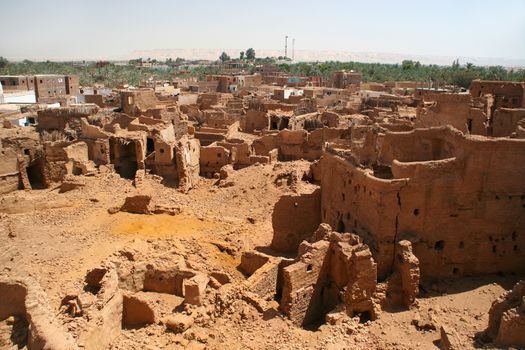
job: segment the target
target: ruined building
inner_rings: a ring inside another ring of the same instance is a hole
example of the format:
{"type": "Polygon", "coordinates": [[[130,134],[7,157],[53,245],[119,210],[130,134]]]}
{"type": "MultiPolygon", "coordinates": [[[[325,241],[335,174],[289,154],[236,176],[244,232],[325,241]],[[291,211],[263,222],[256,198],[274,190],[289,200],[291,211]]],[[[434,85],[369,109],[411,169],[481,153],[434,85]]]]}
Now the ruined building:
{"type": "MultiPolygon", "coordinates": [[[[28,347],[100,349],[116,345],[122,349],[143,335],[189,347],[206,343],[211,348],[228,338],[222,334],[207,337],[200,332],[222,327],[224,332],[235,332],[244,324],[271,327],[311,337],[328,332],[340,341],[366,338],[366,347],[388,347],[373,337],[391,320],[395,328],[413,316],[411,332],[425,332],[424,342],[438,331],[440,347],[452,349],[462,342],[489,342],[510,346],[524,346],[523,281],[497,299],[525,273],[525,113],[523,83],[474,81],[469,92],[422,90],[419,82],[361,83],[360,73],[336,72],[332,87],[313,86],[305,79],[282,75],[260,66],[261,75],[213,75],[202,86],[193,81],[177,82],[177,94],[165,93],[152,81],[139,88],[118,88],[111,92],[119,103],[108,104],[105,98],[84,99],[96,103],[73,103],[57,108],[36,104],[2,115],[0,153],[0,194],[10,198],[3,204],[6,238],[16,243],[17,222],[52,223],[53,233],[40,240],[59,245],[76,235],[54,224],[63,218],[58,210],[50,216],[9,212],[20,197],[46,195],[69,199],[81,208],[65,217],[97,218],[90,225],[102,225],[84,239],[100,241],[115,251],[93,246],[99,255],[81,255],[80,266],[88,259],[91,266],[81,279],[71,277],[67,293],[56,287],[51,298],[30,278],[0,273],[0,290],[8,302],[0,300],[0,315],[27,322],[28,347]],[[474,296],[486,307],[463,313],[461,292],[474,296]],[[460,287],[449,294],[456,306],[427,307],[444,296],[457,282],[460,287]],[[464,317],[472,321],[461,335],[446,326],[464,317]],[[292,326],[320,330],[315,333],[298,332],[292,326]]],[[[78,84],[64,76],[63,91],[50,76],[4,78],[13,89],[34,89],[41,99],[72,92],[78,84]]],[[[33,249],[27,240],[5,253],[33,249]]],[[[27,264],[40,264],[40,256],[32,254],[27,264]]],[[[62,275],[51,269],[49,281],[62,275]]],[[[10,269],[14,260],[0,257],[10,269]]]]}

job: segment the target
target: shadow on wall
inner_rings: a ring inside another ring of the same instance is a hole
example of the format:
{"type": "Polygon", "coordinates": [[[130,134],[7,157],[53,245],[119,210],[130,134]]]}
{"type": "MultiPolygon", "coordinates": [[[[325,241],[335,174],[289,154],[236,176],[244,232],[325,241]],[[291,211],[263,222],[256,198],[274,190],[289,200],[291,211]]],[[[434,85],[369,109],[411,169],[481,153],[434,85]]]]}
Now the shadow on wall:
{"type": "Polygon", "coordinates": [[[128,179],[135,179],[135,174],[138,169],[137,157],[136,152],[136,145],[134,141],[122,141],[119,139],[115,139],[111,138],[110,141],[110,158],[115,167],[115,171],[122,177],[128,179]]]}
{"type": "Polygon", "coordinates": [[[477,288],[491,284],[496,284],[505,290],[509,290],[520,280],[525,279],[525,275],[521,274],[492,274],[492,275],[468,277],[463,277],[459,280],[456,278],[447,278],[443,279],[438,282],[432,280],[432,288],[430,288],[429,283],[425,283],[424,280],[420,288],[420,293],[417,299],[431,298],[443,294],[446,290],[446,294],[458,294],[477,289],[477,288]]]}
{"type": "MultiPolygon", "coordinates": [[[[314,288],[308,307],[306,311],[302,326],[311,329],[318,329],[323,324],[326,314],[335,308],[335,306],[343,302],[339,296],[339,291],[335,284],[331,279],[329,274],[330,266],[330,254],[325,254],[318,278],[314,286],[314,288]]],[[[309,263],[306,267],[307,274],[308,273],[312,272],[313,267],[309,263]]]]}
{"type": "Polygon", "coordinates": [[[32,189],[42,189],[46,188],[45,184],[43,159],[41,157],[32,161],[26,169],[28,179],[32,189]]]}

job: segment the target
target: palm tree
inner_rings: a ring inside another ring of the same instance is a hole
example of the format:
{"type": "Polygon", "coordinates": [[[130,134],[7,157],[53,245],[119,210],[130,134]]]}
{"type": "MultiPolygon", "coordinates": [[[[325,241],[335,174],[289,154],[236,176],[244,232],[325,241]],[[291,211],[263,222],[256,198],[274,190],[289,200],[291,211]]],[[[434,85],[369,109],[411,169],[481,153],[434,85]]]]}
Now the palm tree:
{"type": "Polygon", "coordinates": [[[224,52],[223,51],[219,58],[222,62],[224,62],[230,60],[230,56],[224,52]]]}

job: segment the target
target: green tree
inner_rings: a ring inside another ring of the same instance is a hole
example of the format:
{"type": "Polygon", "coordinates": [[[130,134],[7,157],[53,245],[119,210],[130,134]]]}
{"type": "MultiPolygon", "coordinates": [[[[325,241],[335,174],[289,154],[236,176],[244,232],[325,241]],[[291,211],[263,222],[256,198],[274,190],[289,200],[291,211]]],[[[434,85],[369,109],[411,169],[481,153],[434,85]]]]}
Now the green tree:
{"type": "Polygon", "coordinates": [[[401,65],[403,70],[409,70],[413,68],[414,66],[414,62],[411,60],[403,60],[401,65]]]}
{"type": "Polygon", "coordinates": [[[243,60],[245,55],[245,53],[246,52],[242,51],[240,53],[240,60],[243,60]]]}
{"type": "Polygon", "coordinates": [[[450,78],[449,82],[457,86],[463,87],[464,88],[468,88],[470,85],[471,81],[477,78],[477,76],[475,72],[467,70],[462,69],[452,74],[451,78],[450,78]]]}
{"type": "Polygon", "coordinates": [[[318,66],[313,66],[308,75],[311,76],[321,76],[322,74],[322,73],[318,66]]]}
{"type": "Polygon", "coordinates": [[[142,58],[137,58],[139,59],[132,59],[128,61],[128,65],[132,65],[130,66],[136,65],[142,63],[142,58]]]}
{"type": "Polygon", "coordinates": [[[278,67],[280,71],[284,72],[289,73],[291,68],[289,64],[283,63],[285,64],[280,64],[278,67]]]}
{"type": "Polygon", "coordinates": [[[6,67],[8,64],[9,63],[8,60],[3,57],[0,56],[0,69],[6,67]]]}
{"type": "Polygon", "coordinates": [[[229,55],[224,52],[223,51],[219,58],[222,62],[223,62],[227,61],[231,59],[229,55]]]}
{"type": "Polygon", "coordinates": [[[249,48],[246,52],[246,58],[249,60],[254,60],[256,56],[255,52],[253,48],[249,48]]]}

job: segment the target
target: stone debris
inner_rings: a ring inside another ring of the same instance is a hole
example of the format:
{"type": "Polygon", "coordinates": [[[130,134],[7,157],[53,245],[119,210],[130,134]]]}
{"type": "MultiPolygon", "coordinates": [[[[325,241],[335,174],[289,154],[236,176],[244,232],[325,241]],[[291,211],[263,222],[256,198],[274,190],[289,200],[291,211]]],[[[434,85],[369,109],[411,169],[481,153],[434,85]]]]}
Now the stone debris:
{"type": "Polygon", "coordinates": [[[513,347],[525,347],[525,280],[521,280],[510,290],[506,292],[494,301],[489,311],[489,317],[488,328],[482,333],[482,339],[486,341],[493,341],[497,344],[513,347]]]}
{"type": "Polygon", "coordinates": [[[454,330],[451,330],[447,327],[442,325],[440,328],[440,345],[443,350],[457,350],[464,349],[464,347],[461,343],[457,334],[454,330]]]}
{"type": "Polygon", "coordinates": [[[416,314],[412,320],[411,323],[415,326],[417,330],[422,331],[429,331],[436,330],[436,322],[433,318],[431,314],[427,312],[423,312],[425,313],[416,313],[416,314]]]}
{"type": "Polygon", "coordinates": [[[193,325],[194,321],[192,317],[181,314],[177,314],[167,318],[164,323],[165,323],[167,328],[176,333],[182,333],[188,329],[193,325]]]}

